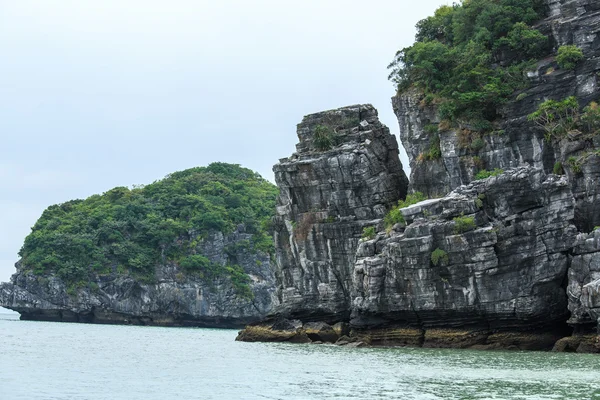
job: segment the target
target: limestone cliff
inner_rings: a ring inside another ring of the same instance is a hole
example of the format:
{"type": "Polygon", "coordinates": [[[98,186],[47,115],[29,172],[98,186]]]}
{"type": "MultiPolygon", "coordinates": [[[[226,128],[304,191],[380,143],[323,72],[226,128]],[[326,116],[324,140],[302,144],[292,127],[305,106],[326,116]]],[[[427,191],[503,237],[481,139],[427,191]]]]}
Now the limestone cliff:
{"type": "Polygon", "coordinates": [[[281,160],[274,168],[276,182],[280,190],[276,215],[275,243],[277,251],[277,294],[282,308],[275,310],[286,315],[308,319],[341,320],[349,317],[350,305],[354,296],[352,279],[355,254],[363,229],[384,216],[388,208],[406,195],[408,181],[398,157],[399,150],[396,139],[378,119],[377,112],[371,105],[356,105],[306,116],[298,126],[298,139],[297,152],[290,157],[281,160]],[[319,148],[318,136],[322,131],[333,136],[331,146],[319,148]]]}
{"type": "Polygon", "coordinates": [[[568,322],[574,326],[587,325],[592,326],[597,325],[600,333],[600,229],[598,229],[589,234],[580,234],[577,238],[576,242],[571,254],[567,292],[569,300],[569,309],[571,316],[568,322]]]}
{"type": "Polygon", "coordinates": [[[568,322],[576,327],[594,326],[597,318],[597,251],[595,233],[585,236],[600,224],[600,136],[586,137],[575,132],[559,142],[546,140],[542,131],[526,119],[545,99],[559,100],[575,95],[582,107],[599,98],[600,50],[600,4],[587,0],[547,0],[548,16],[535,27],[550,37],[554,51],[537,63],[536,67],[528,72],[529,87],[513,95],[512,100],[500,111],[502,116],[497,130],[481,136],[482,142],[474,147],[468,126],[446,127],[439,134],[441,154],[440,159],[423,161],[419,156],[429,148],[432,138],[426,131],[427,125],[441,123],[436,105],[425,105],[421,94],[415,89],[401,93],[393,98],[393,106],[400,125],[401,139],[407,151],[412,168],[410,189],[424,192],[430,196],[438,196],[473,181],[475,173],[482,168],[490,170],[497,168],[504,169],[523,164],[531,165],[549,174],[564,169],[574,203],[574,225],[582,234],[569,252],[570,263],[568,288],[569,308],[573,312],[568,322]],[[583,51],[584,59],[572,70],[560,69],[555,59],[556,49],[563,45],[575,45],[583,51]]]}
{"type": "Polygon", "coordinates": [[[358,327],[407,323],[423,329],[469,327],[473,329],[494,330],[546,328],[552,331],[567,319],[567,299],[563,288],[568,266],[568,252],[575,242],[576,230],[573,224],[574,203],[566,177],[544,176],[543,171],[522,166],[504,174],[461,187],[441,199],[428,200],[402,210],[408,225],[360,243],[354,270],[354,280],[359,294],[354,301],[352,324],[358,327]],[[464,221],[470,221],[467,227],[459,224],[464,221]]]}
{"type": "Polygon", "coordinates": [[[184,270],[175,263],[161,264],[155,269],[155,282],[146,282],[142,279],[116,272],[107,275],[95,276],[93,280],[84,286],[73,289],[68,287],[65,281],[54,273],[40,278],[17,262],[17,272],[11,277],[11,283],[0,283],[0,305],[21,313],[21,319],[72,322],[175,326],[238,327],[262,319],[271,311],[274,300],[274,280],[270,256],[266,253],[251,251],[246,244],[252,239],[241,224],[235,232],[225,236],[219,231],[198,242],[197,249],[215,263],[225,265],[233,262],[240,266],[250,278],[250,294],[244,296],[239,294],[228,276],[210,281],[184,270]]]}
{"type": "MultiPolygon", "coordinates": [[[[400,137],[411,162],[410,192],[422,192],[429,199],[398,210],[395,224],[384,226],[385,209],[404,198],[405,187],[389,185],[398,181],[395,168],[367,168],[373,174],[354,178],[356,152],[371,147],[378,154],[388,154],[384,165],[395,165],[395,141],[358,140],[358,149],[348,146],[321,153],[312,146],[315,128],[329,113],[310,115],[299,126],[298,153],[274,167],[281,192],[279,212],[280,228],[276,236],[279,306],[269,320],[240,332],[239,340],[336,341],[343,345],[361,343],[439,347],[554,349],[560,351],[600,352],[597,332],[600,327],[600,228],[600,135],[586,135],[574,129],[560,140],[550,140],[527,119],[543,102],[576,96],[581,108],[600,98],[600,3],[588,0],[546,0],[547,17],[535,27],[550,38],[552,52],[527,71],[528,88],[514,94],[490,123],[494,130],[478,131],[463,120],[441,121],[437,103],[410,85],[392,99],[400,127],[400,137]],[[575,44],[585,55],[574,70],[561,69],[554,57],[559,46],[575,44]],[[488,179],[476,178],[478,170],[497,170],[488,179]],[[335,196],[330,187],[343,183],[344,194],[335,196]],[[357,193],[354,188],[358,182],[370,182],[357,193]],[[440,156],[430,151],[439,139],[440,156]],[[366,227],[373,227],[361,240],[360,233],[366,227]]],[[[357,132],[373,124],[369,120],[357,132]]],[[[367,156],[367,160],[384,158],[367,156]]]]}
{"type": "MultiPolygon", "coordinates": [[[[426,200],[400,210],[405,222],[358,241],[352,265],[352,284],[346,289],[353,298],[347,309],[334,315],[312,314],[302,308],[315,304],[308,295],[306,303],[287,303],[284,297],[278,314],[261,324],[251,326],[240,333],[239,340],[263,340],[304,342],[337,340],[344,345],[380,344],[491,349],[550,349],[591,352],[600,351],[593,333],[599,313],[599,233],[579,234],[574,224],[575,202],[567,176],[546,175],[543,170],[528,165],[508,170],[500,175],[459,187],[442,198],[426,200]],[[571,332],[566,320],[576,330],[577,336],[560,341],[571,332]],[[338,322],[336,326],[317,325],[312,320],[338,322]],[[280,318],[299,319],[287,321],[280,318]]],[[[278,259],[278,270],[283,273],[288,266],[278,259]]],[[[368,223],[382,227],[379,219],[368,223]]]]}
{"type": "Polygon", "coordinates": [[[564,165],[575,199],[575,224],[582,231],[589,232],[600,223],[600,157],[591,150],[600,148],[600,138],[589,139],[575,136],[557,143],[550,143],[544,139],[544,133],[527,120],[527,116],[535,110],[545,99],[561,100],[569,96],[576,96],[582,106],[598,99],[600,78],[600,3],[588,0],[546,0],[549,16],[535,27],[549,37],[554,49],[531,70],[527,72],[529,87],[513,94],[512,98],[500,112],[502,116],[496,130],[482,135],[473,135],[468,122],[452,127],[442,125],[436,104],[427,104],[422,93],[414,89],[403,92],[391,99],[400,125],[400,137],[410,159],[411,173],[411,190],[423,192],[429,197],[439,197],[460,186],[471,182],[478,170],[506,169],[526,163],[551,174],[557,161],[564,165]],[[559,68],[555,59],[556,49],[563,45],[575,45],[583,51],[585,58],[573,71],[559,68]],[[424,160],[420,156],[428,151],[435,136],[427,132],[427,126],[440,126],[439,134],[441,157],[436,160],[424,160]],[[577,164],[575,168],[566,166],[570,157],[574,157],[577,164]]]}

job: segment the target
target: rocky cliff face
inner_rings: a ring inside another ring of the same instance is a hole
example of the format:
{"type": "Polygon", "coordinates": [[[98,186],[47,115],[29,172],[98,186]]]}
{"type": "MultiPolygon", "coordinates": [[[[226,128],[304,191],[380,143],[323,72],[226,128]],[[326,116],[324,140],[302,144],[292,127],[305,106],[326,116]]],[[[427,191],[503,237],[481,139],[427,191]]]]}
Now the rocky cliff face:
{"type": "MultiPolygon", "coordinates": [[[[338,314],[339,318],[350,323],[350,330],[339,324],[333,327],[319,324],[317,333],[312,319],[328,320],[321,315],[294,313],[284,297],[281,317],[300,320],[268,322],[250,327],[240,333],[239,340],[263,340],[304,342],[317,341],[336,341],[340,344],[372,344],[491,349],[555,349],[565,351],[599,352],[600,348],[594,334],[599,309],[600,233],[578,234],[575,224],[575,201],[567,176],[546,175],[542,169],[523,165],[496,176],[459,187],[442,198],[426,200],[401,210],[405,222],[385,231],[381,230],[372,238],[358,240],[353,260],[350,286],[344,289],[352,296],[348,308],[338,314]],[[559,340],[572,332],[570,327],[576,327],[577,336],[559,340]]],[[[370,224],[381,227],[380,220],[371,220],[370,224]]],[[[278,264],[281,272],[290,267],[278,264]]]]}
{"type": "MultiPolygon", "coordinates": [[[[440,120],[436,105],[430,103],[418,90],[410,89],[393,98],[393,106],[400,125],[401,139],[409,157],[412,170],[409,191],[420,191],[430,199],[400,210],[404,221],[386,229],[381,218],[394,200],[403,199],[405,188],[388,182],[403,182],[389,165],[395,165],[396,146],[394,140],[359,140],[327,153],[313,151],[314,127],[327,117],[327,113],[307,117],[299,127],[298,153],[274,167],[281,192],[279,212],[280,229],[276,235],[279,306],[277,318],[242,331],[239,340],[330,341],[435,347],[554,349],[560,351],[600,352],[597,331],[600,326],[600,228],[600,153],[600,139],[572,131],[561,141],[550,142],[527,118],[542,102],[576,96],[582,107],[600,98],[600,3],[588,0],[547,0],[548,17],[536,27],[550,37],[555,50],[561,45],[574,44],[584,51],[584,60],[573,70],[561,70],[551,54],[528,72],[529,87],[519,93],[504,107],[493,131],[481,134],[464,121],[454,125],[440,120]],[[358,154],[371,147],[377,156],[365,154],[365,160],[382,167],[356,168],[358,154]],[[351,330],[320,325],[316,331],[313,320],[349,322],[351,330]],[[494,177],[476,181],[477,171],[500,169],[494,177]],[[359,240],[362,228],[373,226],[378,232],[359,240]],[[433,159],[431,148],[439,137],[441,157],[433,159]],[[362,181],[370,183],[355,190],[362,181]]],[[[355,131],[361,134],[367,124],[355,131]]]]}
{"type": "Polygon", "coordinates": [[[352,282],[354,258],[364,228],[381,219],[392,204],[406,195],[408,182],[398,157],[397,140],[379,120],[375,109],[369,105],[357,105],[306,116],[298,126],[299,143],[295,155],[281,160],[274,168],[276,182],[280,189],[276,221],[275,243],[277,250],[277,293],[281,306],[277,312],[294,317],[332,321],[348,318],[354,289],[352,282]],[[334,140],[330,148],[320,147],[318,135],[323,132],[332,135],[334,140]]]}
{"type": "Polygon", "coordinates": [[[270,265],[271,261],[269,254],[251,251],[246,245],[252,238],[251,234],[244,233],[244,226],[239,226],[236,232],[226,236],[219,232],[213,234],[198,243],[198,250],[213,262],[223,265],[233,263],[239,265],[250,278],[251,295],[241,295],[228,277],[208,281],[195,274],[184,271],[178,265],[170,263],[158,266],[155,272],[155,281],[147,282],[132,276],[114,273],[109,276],[100,277],[84,287],[71,289],[55,274],[44,277],[37,276],[17,263],[17,273],[12,276],[11,283],[0,283],[0,305],[21,313],[21,319],[76,322],[180,326],[237,327],[260,320],[270,312],[275,301],[274,290],[275,279],[270,265]]]}
{"type": "Polygon", "coordinates": [[[550,16],[536,27],[550,37],[555,51],[559,46],[574,44],[583,50],[585,58],[574,70],[563,70],[559,68],[552,53],[538,63],[535,68],[528,72],[529,88],[517,93],[501,112],[503,118],[495,131],[479,136],[473,134],[468,123],[463,123],[456,127],[441,126],[436,105],[427,105],[421,93],[412,89],[393,98],[393,106],[400,125],[401,139],[409,157],[411,169],[411,190],[424,192],[428,197],[439,197],[460,186],[471,182],[478,170],[506,169],[526,163],[551,174],[555,164],[560,161],[565,167],[575,200],[575,224],[582,231],[589,232],[600,223],[600,157],[592,150],[600,148],[600,139],[593,140],[574,137],[553,144],[544,140],[544,133],[527,121],[527,115],[535,111],[542,102],[549,99],[560,100],[575,95],[583,106],[598,98],[600,63],[600,3],[589,0],[546,0],[550,16]],[[424,160],[420,155],[427,153],[434,136],[426,131],[428,125],[438,125],[440,129],[439,139],[442,156],[437,160],[424,160]],[[568,166],[568,161],[572,156],[577,166],[568,166]]]}
{"type": "Polygon", "coordinates": [[[571,255],[567,293],[569,300],[569,309],[571,316],[568,322],[575,326],[598,326],[600,329],[600,229],[588,235],[584,234],[579,234],[571,255]]]}
{"type": "Polygon", "coordinates": [[[563,288],[568,266],[568,253],[575,240],[576,230],[573,224],[574,204],[566,177],[545,177],[542,171],[522,166],[501,175],[458,188],[443,198],[426,201],[402,210],[408,225],[360,244],[354,270],[354,279],[358,295],[354,300],[352,324],[357,327],[406,323],[423,329],[468,327],[472,329],[493,330],[547,328],[554,329],[567,319],[567,299],[563,288]]]}

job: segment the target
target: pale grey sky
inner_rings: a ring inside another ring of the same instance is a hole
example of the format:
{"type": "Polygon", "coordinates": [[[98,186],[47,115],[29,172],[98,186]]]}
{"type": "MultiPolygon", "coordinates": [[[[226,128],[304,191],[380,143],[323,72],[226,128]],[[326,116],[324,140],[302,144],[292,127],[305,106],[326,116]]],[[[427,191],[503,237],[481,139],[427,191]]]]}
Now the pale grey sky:
{"type": "Polygon", "coordinates": [[[21,243],[46,206],[99,193],[116,186],[149,183],[171,172],[216,161],[236,163],[255,170],[272,181],[271,165],[293,152],[296,141],[295,126],[305,114],[357,103],[371,103],[379,110],[382,121],[397,135],[398,127],[391,108],[392,84],[387,81],[387,65],[397,50],[413,43],[415,23],[430,14],[446,0],[397,1],[309,0],[293,1],[271,0],[0,0],[0,223],[0,282],[10,279],[21,243]]]}

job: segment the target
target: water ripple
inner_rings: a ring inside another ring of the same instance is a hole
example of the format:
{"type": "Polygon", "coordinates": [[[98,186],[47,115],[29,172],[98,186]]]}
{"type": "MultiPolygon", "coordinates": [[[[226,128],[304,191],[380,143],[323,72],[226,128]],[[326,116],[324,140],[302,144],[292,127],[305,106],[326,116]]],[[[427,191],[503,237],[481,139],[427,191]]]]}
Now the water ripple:
{"type": "Polygon", "coordinates": [[[259,399],[264,400],[313,399],[492,400],[513,400],[600,399],[600,358],[596,355],[563,354],[527,352],[486,352],[462,350],[417,349],[343,348],[327,345],[262,344],[234,342],[236,331],[224,330],[115,326],[17,321],[0,317],[0,400],[77,399],[103,400],[126,399],[160,400],[167,399],[259,399]]]}

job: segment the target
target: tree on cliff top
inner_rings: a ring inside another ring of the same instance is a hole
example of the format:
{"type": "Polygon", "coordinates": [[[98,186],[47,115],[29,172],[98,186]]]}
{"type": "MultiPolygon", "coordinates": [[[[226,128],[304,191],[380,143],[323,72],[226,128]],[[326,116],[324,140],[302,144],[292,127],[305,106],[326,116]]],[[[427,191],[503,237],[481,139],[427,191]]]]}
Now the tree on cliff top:
{"type": "Polygon", "coordinates": [[[388,67],[390,71],[389,79],[396,83],[399,93],[413,86],[437,101],[443,118],[453,120],[460,118],[472,121],[482,120],[493,121],[497,116],[497,109],[517,89],[525,85],[523,72],[527,65],[544,54],[548,49],[548,38],[529,26],[543,16],[543,2],[539,0],[466,0],[459,4],[440,7],[434,15],[417,23],[416,43],[397,52],[395,57],[388,67]]]}
{"type": "MultiPolygon", "coordinates": [[[[198,258],[185,260],[195,254],[197,242],[213,231],[232,232],[238,224],[245,224],[247,232],[253,233],[252,251],[271,252],[273,244],[268,229],[270,219],[274,212],[277,188],[254,172],[238,165],[214,163],[206,167],[193,168],[168,175],[165,179],[137,188],[116,187],[101,195],[94,195],[84,200],[75,200],[48,207],[33,227],[20,252],[23,267],[39,275],[55,273],[70,284],[85,282],[94,274],[129,273],[146,280],[153,280],[154,266],[170,261],[181,263],[186,266],[198,258]]],[[[201,264],[208,277],[229,272],[225,267],[201,264]]]]}

